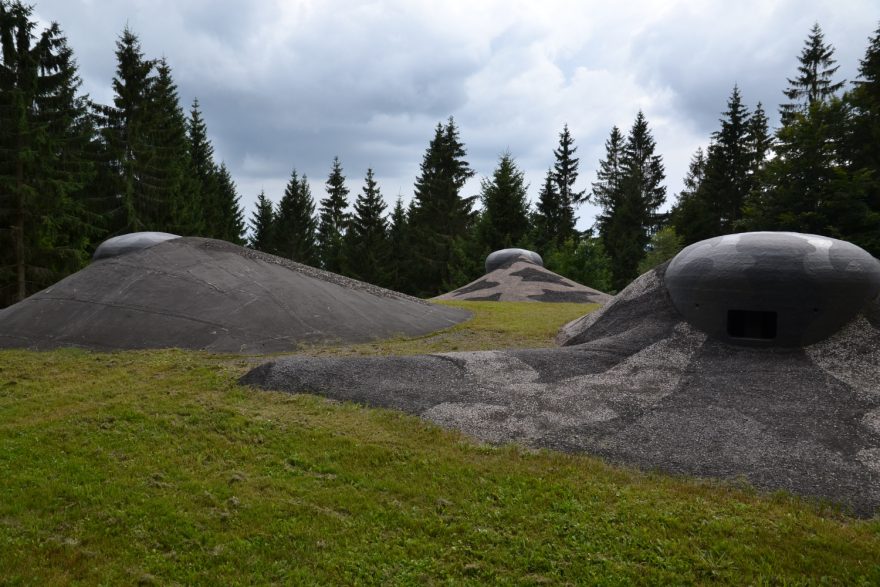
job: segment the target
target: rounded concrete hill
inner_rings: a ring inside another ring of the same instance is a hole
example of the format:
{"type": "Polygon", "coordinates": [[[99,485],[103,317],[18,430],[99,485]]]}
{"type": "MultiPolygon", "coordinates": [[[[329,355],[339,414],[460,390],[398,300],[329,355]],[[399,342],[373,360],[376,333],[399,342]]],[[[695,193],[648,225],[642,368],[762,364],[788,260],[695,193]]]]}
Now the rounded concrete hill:
{"type": "Polygon", "coordinates": [[[72,346],[102,350],[180,347],[225,352],[266,353],[292,350],[303,344],[323,342],[361,342],[400,335],[420,335],[458,323],[470,315],[463,310],[435,305],[412,297],[221,241],[192,237],[166,240],[102,259],[33,296],[0,311],[0,347],[50,348],[72,346]]]}
{"type": "Polygon", "coordinates": [[[765,236],[734,238],[719,244],[720,257],[704,246],[687,252],[678,260],[692,262],[695,254],[716,264],[692,273],[695,277],[726,266],[727,254],[746,252],[739,269],[711,281],[681,282],[670,292],[666,264],[643,274],[604,307],[566,326],[560,336],[563,348],[455,353],[401,357],[339,358],[290,357],[262,365],[245,376],[242,381],[269,389],[318,393],[332,398],[403,410],[492,443],[514,442],[568,451],[586,451],[616,462],[679,474],[728,479],[743,477],[760,489],[783,490],[842,503],[864,517],[880,512],[880,299],[877,288],[880,263],[862,251],[856,256],[843,242],[803,234],[785,242],[764,243],[765,236]],[[790,330],[787,315],[803,316],[800,305],[811,310],[801,332],[811,336],[831,318],[845,321],[823,339],[797,345],[798,333],[790,330]],[[860,300],[847,299],[845,315],[821,285],[828,280],[838,283],[844,275],[848,284],[865,283],[860,300]],[[760,294],[760,287],[790,287],[791,278],[779,283],[777,265],[802,276],[795,293],[778,299],[774,290],[760,294]],[[754,289],[752,298],[712,284],[739,282],[743,274],[754,289]],[[675,304],[709,309],[714,314],[689,318],[675,304]],[[772,333],[763,327],[774,313],[777,327],[772,333]],[[739,328],[755,319],[761,328],[739,328]],[[713,329],[722,319],[729,323],[719,332],[713,329]],[[819,287],[815,292],[806,291],[810,283],[819,287]]]}
{"type": "Polygon", "coordinates": [[[486,262],[487,273],[482,277],[460,288],[433,298],[439,300],[489,301],[518,301],[593,303],[603,304],[612,298],[609,295],[573,281],[544,268],[541,258],[536,253],[520,249],[506,249],[490,254],[486,262]]]}

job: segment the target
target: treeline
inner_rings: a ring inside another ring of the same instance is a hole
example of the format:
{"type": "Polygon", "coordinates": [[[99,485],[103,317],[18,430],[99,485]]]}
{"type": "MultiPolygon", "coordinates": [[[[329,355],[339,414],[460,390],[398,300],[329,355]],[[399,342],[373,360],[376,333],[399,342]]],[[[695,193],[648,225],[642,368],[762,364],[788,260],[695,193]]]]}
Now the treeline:
{"type": "Polygon", "coordinates": [[[788,101],[780,106],[781,126],[770,135],[767,120],[760,102],[751,113],[735,86],[707,151],[698,150],[692,158],[684,189],[671,213],[671,223],[686,244],[709,237],[744,230],[790,230],[847,239],[880,257],[880,28],[875,32],[860,63],[858,79],[844,92],[846,81],[837,79],[833,47],[826,43],[818,23],[812,28],[801,53],[796,77],[790,78],[784,94],[788,101]]]}
{"type": "MultiPolygon", "coordinates": [[[[590,189],[578,188],[579,166],[574,137],[565,125],[533,207],[527,199],[527,181],[511,153],[502,153],[491,175],[482,179],[479,195],[462,195],[463,185],[475,175],[453,118],[438,124],[425,151],[408,206],[400,195],[389,211],[371,168],[366,170],[360,190],[352,194],[339,157],[332,161],[321,198],[313,196],[307,176],[294,168],[285,190],[275,202],[263,192],[249,220],[247,246],[415,295],[431,297],[480,276],[484,257],[493,250],[514,246],[538,250],[549,268],[600,290],[618,291],[645,269],[674,255],[682,246],[708,237],[746,230],[793,230],[844,238],[880,255],[880,29],[871,39],[854,84],[835,79],[833,50],[816,24],[804,45],[796,76],[788,80],[779,128],[772,132],[761,103],[750,110],[736,85],[707,148],[697,150],[671,212],[660,212],[666,200],[665,169],[645,115],[640,111],[627,131],[612,128],[590,189]],[[576,208],[590,200],[602,210],[592,230],[576,230],[576,208]]],[[[126,28],[117,44],[113,105],[99,105],[78,94],[80,84],[73,55],[56,23],[37,35],[30,8],[17,1],[0,0],[0,151],[0,306],[15,302],[83,266],[97,243],[108,237],[138,230],[158,230],[245,243],[245,225],[236,187],[226,167],[216,163],[197,100],[184,115],[167,62],[145,58],[135,35],[126,28]]]]}
{"type": "MultiPolygon", "coordinates": [[[[473,174],[453,120],[438,125],[424,156],[411,205],[405,209],[400,198],[388,218],[369,169],[364,190],[349,213],[340,162],[335,159],[316,220],[304,215],[297,242],[314,243],[310,255],[256,238],[250,245],[416,295],[434,295],[461,285],[482,273],[482,260],[490,251],[512,246],[534,249],[543,255],[547,266],[573,279],[606,291],[619,291],[642,272],[674,255],[685,245],[714,236],[751,230],[783,230],[819,234],[851,241],[880,256],[880,28],[871,39],[859,69],[859,78],[845,91],[845,81],[835,79],[834,51],[817,23],[810,32],[798,60],[797,76],[787,80],[786,102],[780,105],[780,127],[773,132],[760,102],[750,111],[736,85],[706,150],[699,148],[692,158],[683,188],[669,212],[660,211],[666,200],[665,169],[644,113],[639,112],[626,134],[614,125],[590,190],[576,188],[580,165],[568,126],[563,129],[533,210],[528,203],[526,179],[510,153],[501,154],[493,174],[481,181],[480,210],[474,210],[476,197],[461,197],[460,189],[473,174]],[[576,231],[576,207],[590,200],[601,209],[593,229],[576,231]]],[[[295,189],[296,173],[276,212],[264,196],[252,222],[255,237],[277,229],[289,239],[294,226],[283,223],[293,197],[303,211],[315,204],[295,189]]]]}
{"type": "MultiPolygon", "coordinates": [[[[361,190],[350,205],[350,193],[339,157],[333,160],[325,185],[326,196],[316,203],[305,176],[294,170],[282,198],[276,205],[262,192],[250,220],[250,247],[411,294],[428,297],[456,288],[482,274],[484,258],[494,250],[515,246],[549,252],[549,265],[573,272],[594,271],[587,281],[607,285],[610,273],[599,243],[594,243],[590,253],[599,259],[590,267],[575,268],[576,247],[591,239],[576,230],[575,206],[587,199],[584,191],[574,191],[579,165],[574,141],[567,126],[563,129],[535,209],[530,209],[525,178],[511,154],[502,154],[491,176],[483,179],[479,196],[462,197],[462,188],[475,173],[465,159],[466,151],[453,117],[444,124],[439,122],[424,154],[409,206],[399,197],[389,213],[372,169],[367,169],[361,190]],[[475,207],[478,198],[482,208],[475,207]]],[[[650,134],[641,113],[634,140],[650,141],[650,134]]]]}
{"type": "Polygon", "coordinates": [[[181,107],[169,64],[163,59],[146,59],[135,35],[126,28],[116,45],[117,68],[112,83],[114,98],[112,105],[98,104],[79,94],[80,82],[73,53],[57,23],[37,33],[32,8],[18,1],[0,0],[0,221],[0,307],[14,303],[84,266],[97,244],[108,237],[136,231],[153,230],[217,238],[244,244],[245,224],[234,181],[224,163],[217,164],[197,99],[186,117],[181,107]]]}

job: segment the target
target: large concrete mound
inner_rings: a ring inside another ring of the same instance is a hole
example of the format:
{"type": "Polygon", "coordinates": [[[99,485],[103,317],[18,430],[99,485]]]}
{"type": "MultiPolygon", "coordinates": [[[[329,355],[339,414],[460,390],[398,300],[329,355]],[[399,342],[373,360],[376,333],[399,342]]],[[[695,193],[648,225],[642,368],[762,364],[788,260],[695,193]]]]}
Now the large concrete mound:
{"type": "Polygon", "coordinates": [[[483,277],[457,289],[434,298],[438,300],[489,301],[518,301],[597,303],[602,304],[611,299],[609,295],[563,277],[545,268],[541,257],[536,253],[522,249],[505,249],[491,253],[486,260],[486,273],[483,277]]]}
{"type": "MultiPolygon", "coordinates": [[[[568,325],[560,336],[566,347],[554,349],[452,353],[411,357],[335,359],[296,357],[265,364],[243,377],[243,383],[292,392],[310,391],[337,399],[402,410],[492,443],[516,442],[566,451],[585,451],[618,462],[680,474],[727,479],[744,477],[761,489],[779,489],[842,503],[858,515],[871,516],[880,508],[880,297],[876,296],[855,311],[853,318],[825,339],[806,346],[767,345],[764,339],[730,341],[708,334],[688,322],[676,308],[665,284],[667,264],[641,276],[600,310],[568,325]]],[[[867,277],[880,269],[879,265],[865,268],[867,277]]]]}
{"type": "Polygon", "coordinates": [[[304,343],[333,342],[361,342],[398,335],[419,335],[453,325],[469,316],[465,311],[431,304],[411,297],[217,240],[198,238],[176,238],[94,262],[90,266],[13,306],[0,310],[0,347],[50,348],[72,346],[103,350],[177,347],[225,352],[266,353],[292,350],[304,343]]]}

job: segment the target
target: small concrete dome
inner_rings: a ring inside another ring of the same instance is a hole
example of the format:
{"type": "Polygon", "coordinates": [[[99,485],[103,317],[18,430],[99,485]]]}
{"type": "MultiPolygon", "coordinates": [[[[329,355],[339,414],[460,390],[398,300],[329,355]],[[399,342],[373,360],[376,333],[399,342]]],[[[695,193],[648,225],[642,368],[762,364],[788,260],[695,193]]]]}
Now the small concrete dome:
{"type": "Polygon", "coordinates": [[[509,248],[496,251],[487,256],[485,263],[486,274],[514,260],[521,259],[543,267],[543,261],[540,255],[533,251],[519,248],[509,248]]]}
{"type": "Polygon", "coordinates": [[[689,323],[716,338],[735,344],[795,347],[814,343],[831,335],[856,316],[880,291],[880,262],[858,246],[836,239],[815,235],[786,232],[754,232],[728,235],[705,240],[686,247],[670,262],[665,275],[665,284],[675,307],[689,323]]]}
{"type": "Polygon", "coordinates": [[[181,236],[163,232],[136,232],[122,235],[108,239],[101,243],[97,248],[92,259],[94,261],[123,255],[148,248],[165,241],[179,238],[181,236]]]}

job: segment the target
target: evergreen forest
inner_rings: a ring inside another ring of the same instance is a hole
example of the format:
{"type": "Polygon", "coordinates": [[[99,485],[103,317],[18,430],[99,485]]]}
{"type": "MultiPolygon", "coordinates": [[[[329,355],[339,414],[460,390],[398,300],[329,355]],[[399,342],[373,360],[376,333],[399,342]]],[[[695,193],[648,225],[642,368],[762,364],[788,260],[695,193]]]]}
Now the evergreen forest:
{"type": "Polygon", "coordinates": [[[644,112],[638,111],[629,127],[610,126],[604,155],[589,178],[577,156],[576,141],[567,125],[560,130],[535,202],[527,200],[528,182],[513,153],[502,152],[492,173],[481,179],[479,195],[465,195],[462,188],[476,173],[467,160],[467,150],[454,117],[437,123],[424,151],[408,206],[400,195],[389,208],[373,169],[359,170],[356,189],[339,156],[328,162],[323,194],[313,194],[306,173],[292,162],[289,182],[282,194],[258,194],[256,207],[246,219],[237,186],[224,161],[217,161],[198,99],[183,109],[168,61],[145,56],[136,33],[126,27],[117,39],[112,104],[98,104],[82,93],[75,55],[58,23],[39,29],[31,7],[17,0],[0,1],[0,308],[15,303],[85,266],[96,246],[109,237],[137,231],[158,231],[221,239],[417,296],[430,297],[458,287],[481,275],[486,254],[504,247],[521,247],[539,251],[549,269],[608,293],[619,291],[641,272],[671,257],[684,246],[709,237],[750,230],[786,230],[846,239],[880,257],[880,27],[869,40],[855,80],[839,80],[833,48],[817,23],[810,31],[784,85],[778,128],[771,128],[763,104],[751,105],[735,84],[720,111],[719,127],[693,155],[681,193],[667,195],[665,164],[644,112]],[[588,201],[601,209],[592,229],[576,229],[577,208],[588,201]]]}

